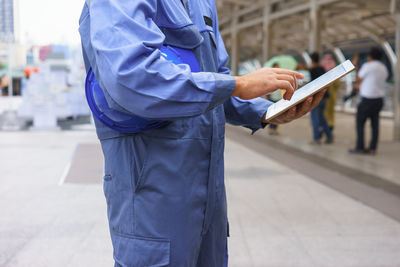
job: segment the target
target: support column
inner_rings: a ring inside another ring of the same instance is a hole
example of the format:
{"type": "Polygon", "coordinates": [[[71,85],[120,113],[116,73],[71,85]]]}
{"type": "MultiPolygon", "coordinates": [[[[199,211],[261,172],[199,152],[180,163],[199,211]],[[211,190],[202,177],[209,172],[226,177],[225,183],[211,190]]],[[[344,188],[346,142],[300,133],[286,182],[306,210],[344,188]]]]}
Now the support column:
{"type": "Polygon", "coordinates": [[[316,52],[320,53],[322,52],[321,31],[321,23],[320,12],[320,8],[318,4],[318,0],[310,0],[310,35],[309,52],[311,53],[316,52]]]}
{"type": "Polygon", "coordinates": [[[239,33],[238,26],[238,16],[237,14],[239,9],[237,5],[236,5],[233,10],[231,26],[231,49],[230,53],[231,61],[231,74],[235,76],[238,75],[238,69],[240,57],[239,50],[240,52],[240,41],[238,37],[239,33]]]}
{"type": "Polygon", "coordinates": [[[263,33],[262,54],[262,60],[263,60],[262,64],[264,64],[271,56],[271,43],[272,38],[271,33],[271,23],[270,19],[271,5],[269,0],[264,0],[263,21],[263,33]]]}
{"type": "Polygon", "coordinates": [[[394,95],[394,140],[396,141],[400,141],[400,13],[398,10],[396,14],[395,12],[396,26],[396,30],[395,35],[396,37],[395,48],[397,59],[396,66],[393,73],[395,78],[394,95]]]}
{"type": "Polygon", "coordinates": [[[310,55],[305,51],[303,52],[301,53],[303,54],[301,54],[305,62],[308,67],[311,67],[312,61],[310,55]]]}
{"type": "MultiPolygon", "coordinates": [[[[11,33],[10,35],[10,40],[8,44],[9,45],[8,50],[8,75],[9,79],[8,90],[8,95],[10,99],[12,98],[13,94],[13,77],[12,72],[13,68],[14,56],[14,37],[11,33]]],[[[11,104],[11,99],[10,102],[11,104]]]]}
{"type": "Polygon", "coordinates": [[[389,43],[390,42],[385,41],[381,41],[383,42],[380,42],[380,45],[387,56],[391,64],[392,69],[395,70],[397,62],[397,58],[396,53],[392,48],[389,43]]]}

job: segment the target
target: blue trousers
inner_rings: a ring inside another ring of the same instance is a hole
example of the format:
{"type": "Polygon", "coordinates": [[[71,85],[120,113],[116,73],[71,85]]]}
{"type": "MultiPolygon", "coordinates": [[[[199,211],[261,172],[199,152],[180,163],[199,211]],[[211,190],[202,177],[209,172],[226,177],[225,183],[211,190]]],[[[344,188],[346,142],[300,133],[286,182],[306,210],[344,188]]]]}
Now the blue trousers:
{"type": "Polygon", "coordinates": [[[314,108],[311,112],[311,119],[313,130],[313,140],[315,141],[319,141],[321,137],[320,132],[321,134],[321,129],[326,135],[327,139],[332,139],[332,132],[327,123],[324,113],[326,103],[326,99],[322,99],[318,106],[314,108]]]}
{"type": "Polygon", "coordinates": [[[228,229],[226,209],[226,198],[222,175],[218,177],[222,183],[214,190],[216,183],[214,175],[209,176],[209,161],[204,161],[201,148],[194,151],[195,144],[201,145],[206,144],[205,149],[209,147],[209,139],[170,139],[154,137],[150,135],[137,134],[131,136],[101,140],[105,161],[104,191],[106,198],[110,233],[114,249],[115,267],[146,267],[150,266],[177,267],[222,267],[227,264],[227,241],[228,229]],[[212,213],[206,211],[212,209],[212,213]],[[196,161],[197,165],[191,162],[196,161]]]}
{"type": "Polygon", "coordinates": [[[383,98],[372,99],[362,98],[357,110],[356,120],[357,134],[357,138],[356,149],[363,150],[365,149],[364,140],[364,127],[368,117],[371,121],[371,126],[372,136],[370,144],[369,149],[373,150],[377,149],[378,138],[379,134],[379,114],[383,107],[383,98]]]}

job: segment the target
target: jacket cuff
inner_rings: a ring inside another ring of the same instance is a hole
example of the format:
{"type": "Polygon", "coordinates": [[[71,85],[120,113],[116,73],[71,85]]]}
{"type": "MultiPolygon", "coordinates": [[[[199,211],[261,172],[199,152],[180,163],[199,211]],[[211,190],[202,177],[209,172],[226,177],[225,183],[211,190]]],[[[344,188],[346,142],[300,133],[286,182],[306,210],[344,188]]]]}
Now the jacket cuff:
{"type": "Polygon", "coordinates": [[[262,121],[264,117],[264,116],[268,109],[268,108],[274,103],[270,101],[266,101],[265,99],[258,98],[255,102],[253,106],[253,108],[256,112],[256,114],[254,122],[250,128],[252,130],[252,134],[253,134],[260,129],[264,129],[268,124],[269,123],[263,123],[262,121]]]}
{"type": "Polygon", "coordinates": [[[222,104],[231,97],[235,88],[236,81],[234,77],[230,75],[225,74],[213,73],[215,80],[215,90],[212,98],[210,102],[210,109],[211,109],[221,104],[222,104]]]}

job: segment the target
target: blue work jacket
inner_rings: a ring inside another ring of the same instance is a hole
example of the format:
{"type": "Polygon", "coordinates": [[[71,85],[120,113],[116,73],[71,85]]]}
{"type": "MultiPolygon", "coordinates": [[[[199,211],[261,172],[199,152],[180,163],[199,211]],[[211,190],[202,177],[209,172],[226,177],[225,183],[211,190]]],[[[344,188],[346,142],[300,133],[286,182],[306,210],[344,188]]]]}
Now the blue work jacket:
{"type": "MultiPolygon", "coordinates": [[[[114,258],[123,266],[164,266],[159,263],[167,263],[173,266],[196,266],[203,236],[209,232],[210,225],[221,225],[220,232],[226,230],[226,209],[224,179],[224,148],[225,122],[246,127],[254,131],[262,127],[262,117],[271,103],[261,98],[247,101],[231,96],[235,86],[235,79],[229,75],[229,70],[226,66],[228,56],[218,29],[218,20],[214,0],[183,1],[186,6],[179,0],[92,0],[89,8],[85,3],[80,22],[80,31],[86,68],[92,67],[98,81],[105,93],[109,105],[116,109],[145,118],[172,121],[166,126],[131,135],[116,132],[96,121],[96,130],[102,145],[105,161],[105,177],[104,186],[108,207],[108,216],[114,248],[114,258]],[[171,63],[160,56],[160,49],[163,44],[193,50],[202,72],[192,73],[188,65],[171,63]],[[170,245],[138,245],[153,240],[163,240],[170,245]],[[137,253],[127,253],[130,242],[121,238],[133,239],[137,253]],[[161,247],[169,256],[155,256],[161,247]]],[[[205,262],[204,266],[214,266],[205,262]]],[[[224,252],[217,253],[223,256],[224,252]]]]}
{"type": "MultiPolygon", "coordinates": [[[[234,78],[229,75],[229,69],[225,67],[228,57],[218,29],[218,22],[214,1],[201,1],[197,3],[189,1],[189,5],[196,5],[188,14],[180,0],[166,1],[141,1],[96,0],[91,3],[90,10],[83,11],[80,21],[80,31],[86,67],[91,66],[100,84],[104,88],[109,105],[116,109],[150,119],[159,119],[174,120],[197,117],[203,115],[223,103],[226,121],[235,125],[242,125],[255,130],[262,126],[261,119],[270,103],[262,99],[246,101],[231,97],[235,84],[234,78]],[[187,65],[176,65],[160,58],[160,49],[163,44],[194,50],[203,72],[192,73],[187,65]],[[210,18],[213,26],[207,25],[204,17],[210,18]],[[204,49],[200,44],[206,44],[208,49],[204,49]]],[[[100,139],[114,137],[118,134],[99,125],[98,134],[100,139]]]]}

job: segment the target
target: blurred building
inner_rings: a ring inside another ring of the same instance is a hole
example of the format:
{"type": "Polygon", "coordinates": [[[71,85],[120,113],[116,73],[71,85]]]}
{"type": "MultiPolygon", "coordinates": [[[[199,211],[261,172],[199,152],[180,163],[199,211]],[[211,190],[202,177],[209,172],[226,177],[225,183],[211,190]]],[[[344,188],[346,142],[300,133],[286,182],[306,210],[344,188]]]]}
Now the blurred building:
{"type": "Polygon", "coordinates": [[[19,32],[19,15],[18,0],[0,0],[0,34],[1,38],[0,42],[6,42],[10,41],[10,37],[13,42],[18,41],[19,32]]]}
{"type": "Polygon", "coordinates": [[[13,95],[19,95],[21,91],[21,78],[23,77],[21,69],[23,68],[26,63],[26,47],[19,43],[19,4],[18,0],[0,0],[0,77],[3,80],[2,93],[7,94],[9,77],[6,76],[12,75],[13,95]],[[4,87],[4,81],[7,80],[7,85],[4,87]],[[10,65],[11,71],[7,71],[10,65]]]}
{"type": "MultiPolygon", "coordinates": [[[[18,0],[0,0],[0,70],[2,65],[6,62],[8,62],[9,50],[9,43],[11,42],[15,44],[19,42],[19,4],[18,0]]],[[[20,53],[24,49],[20,47],[16,47],[16,55],[21,55],[20,53]]],[[[20,59],[25,56],[23,55],[17,59],[17,64],[22,64],[25,60],[20,59]]]]}
{"type": "Polygon", "coordinates": [[[13,0],[0,0],[0,62],[7,62],[8,58],[8,47],[6,43],[10,42],[11,37],[13,39],[15,29],[14,2],[13,0]]]}
{"type": "Polygon", "coordinates": [[[5,35],[10,34],[14,35],[14,1],[12,0],[0,0],[0,34],[5,35]]]}

